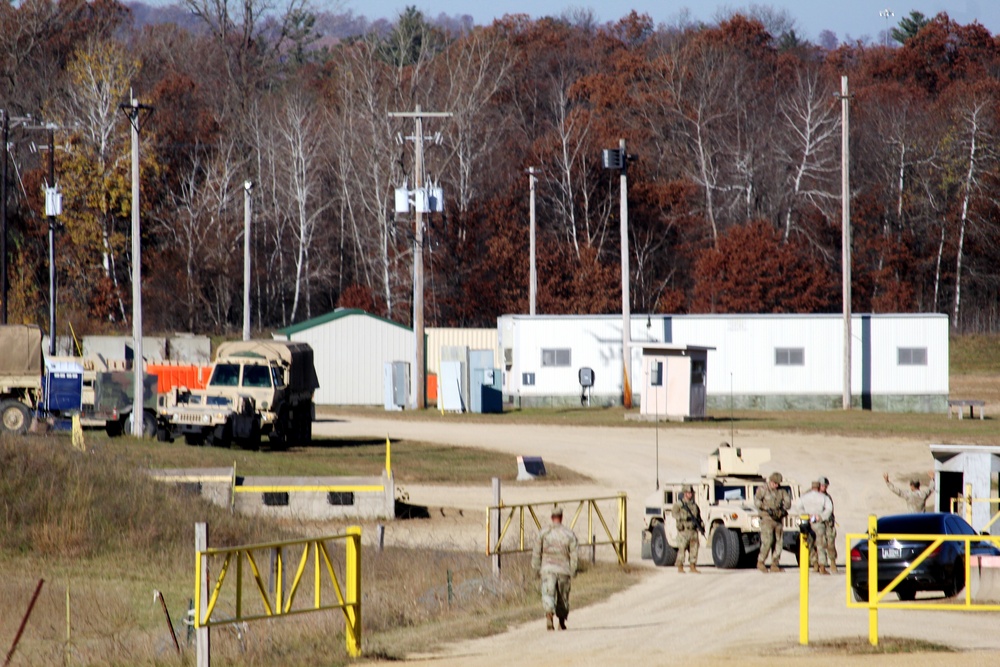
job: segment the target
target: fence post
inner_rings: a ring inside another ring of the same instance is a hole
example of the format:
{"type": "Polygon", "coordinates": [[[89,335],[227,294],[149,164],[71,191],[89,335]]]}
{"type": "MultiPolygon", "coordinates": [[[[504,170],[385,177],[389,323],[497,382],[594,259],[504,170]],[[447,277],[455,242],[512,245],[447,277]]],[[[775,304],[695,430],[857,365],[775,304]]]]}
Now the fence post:
{"type": "Polygon", "coordinates": [[[385,526],[382,524],[378,524],[376,528],[377,542],[377,548],[378,552],[382,552],[384,548],[384,544],[385,526]]]}
{"type": "Polygon", "coordinates": [[[195,625],[196,661],[197,667],[210,667],[211,663],[210,652],[210,628],[202,626],[202,615],[208,607],[209,578],[208,573],[208,557],[204,553],[208,547],[208,534],[207,523],[195,523],[195,547],[197,558],[196,566],[197,578],[195,596],[195,625]]]}
{"type": "Polygon", "coordinates": [[[493,506],[495,509],[490,509],[490,519],[491,531],[489,536],[490,546],[490,551],[492,554],[492,568],[494,576],[499,577],[501,572],[501,561],[499,552],[500,522],[501,483],[499,478],[492,478],[493,500],[493,506]]]}
{"type": "Polygon", "coordinates": [[[869,514],[868,523],[868,580],[869,628],[869,641],[872,646],[878,646],[878,578],[877,561],[878,557],[877,536],[877,517],[869,514]]]}
{"type": "MultiPolygon", "coordinates": [[[[799,637],[800,645],[809,645],[809,578],[811,566],[810,560],[809,537],[800,531],[803,525],[808,525],[809,515],[800,515],[799,556],[800,584],[800,633],[799,637]]],[[[823,545],[816,545],[817,549],[824,548],[823,545]]]]}
{"type": "Polygon", "coordinates": [[[346,562],[346,584],[347,622],[345,632],[346,650],[351,657],[361,657],[361,621],[362,617],[361,598],[361,526],[352,526],[347,529],[346,562]]]}

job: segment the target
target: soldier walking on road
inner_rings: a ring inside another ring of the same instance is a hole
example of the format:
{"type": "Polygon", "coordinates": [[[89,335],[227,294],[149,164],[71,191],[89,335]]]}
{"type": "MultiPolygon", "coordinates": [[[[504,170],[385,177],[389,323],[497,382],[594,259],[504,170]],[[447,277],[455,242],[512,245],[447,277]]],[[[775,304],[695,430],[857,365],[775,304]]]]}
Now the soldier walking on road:
{"type": "MultiPolygon", "coordinates": [[[[817,551],[822,548],[825,552],[827,522],[832,514],[833,506],[828,496],[820,491],[821,482],[817,480],[811,483],[811,489],[800,497],[796,502],[793,512],[797,517],[808,516],[808,530],[806,537],[808,543],[809,561],[807,566],[813,568],[820,574],[830,574],[825,565],[820,563],[817,551]]],[[[806,530],[806,525],[800,524],[800,530],[806,530]]]]}
{"type": "Polygon", "coordinates": [[[766,561],[771,556],[770,572],[780,572],[779,560],[783,546],[783,521],[788,514],[791,504],[789,492],[780,486],[783,478],[780,472],[775,472],[770,475],[766,484],[758,488],[755,497],[755,506],[760,513],[761,523],[761,543],[757,566],[760,571],[767,572],[766,561]]]}
{"type": "Polygon", "coordinates": [[[910,512],[915,513],[922,513],[926,512],[926,503],[927,499],[935,490],[934,480],[935,474],[933,470],[928,473],[931,481],[926,489],[921,489],[921,483],[919,479],[915,478],[911,479],[909,485],[909,490],[905,491],[898,488],[890,482],[888,473],[883,474],[884,481],[889,489],[895,494],[905,500],[910,512]]]}
{"type": "Polygon", "coordinates": [[[692,485],[685,485],[682,489],[681,498],[672,505],[672,514],[677,530],[677,558],[676,563],[678,572],[683,574],[685,550],[688,554],[689,570],[693,573],[699,572],[696,565],[699,548],[699,533],[704,533],[704,526],[699,507],[694,499],[694,490],[692,485]]]}
{"type": "Polygon", "coordinates": [[[542,604],[546,617],[547,630],[554,630],[553,616],[558,617],[560,630],[565,630],[569,611],[571,579],[576,574],[578,565],[578,541],[573,531],[562,523],[564,510],[557,506],[552,509],[551,526],[541,532],[533,549],[532,565],[533,571],[541,576],[541,590],[542,604]]]}
{"type": "Polygon", "coordinates": [[[836,541],[837,535],[836,524],[834,512],[834,504],[828,490],[829,484],[829,480],[826,476],[821,476],[817,479],[820,483],[819,490],[830,499],[831,509],[831,513],[825,528],[825,544],[817,545],[818,551],[818,563],[824,564],[824,552],[829,561],[829,572],[832,574],[838,574],[836,541]]]}

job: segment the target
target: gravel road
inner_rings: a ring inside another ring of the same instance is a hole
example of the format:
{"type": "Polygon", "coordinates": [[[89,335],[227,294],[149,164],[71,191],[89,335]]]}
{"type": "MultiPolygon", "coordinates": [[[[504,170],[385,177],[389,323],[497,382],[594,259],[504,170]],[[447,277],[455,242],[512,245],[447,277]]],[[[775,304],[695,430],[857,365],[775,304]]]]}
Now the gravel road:
{"type": "MultiPolygon", "coordinates": [[[[567,632],[546,633],[543,620],[509,628],[504,634],[451,644],[434,654],[409,656],[407,663],[447,666],[570,665],[642,664],[647,665],[713,665],[738,658],[740,665],[902,665],[915,666],[948,664],[995,665],[1000,661],[1000,634],[997,613],[883,610],[879,614],[879,636],[920,638],[954,647],[962,656],[938,653],[897,656],[844,656],[799,645],[799,572],[790,553],[782,557],[785,573],[764,575],[754,570],[718,570],[711,566],[710,549],[702,548],[699,560],[702,575],[680,574],[639,559],[643,501],[655,488],[658,458],[659,480],[697,480],[704,457],[725,440],[739,447],[769,447],[772,460],[763,466],[764,475],[776,469],[804,487],[820,474],[830,477],[840,534],[865,532],[868,513],[882,514],[906,511],[901,501],[887,490],[880,476],[886,471],[900,486],[911,476],[934,468],[927,441],[731,431],[728,422],[715,431],[675,428],[591,428],[457,423],[445,415],[438,421],[400,421],[341,416],[315,423],[313,432],[322,436],[387,436],[496,450],[516,455],[536,455],[593,477],[593,486],[509,485],[503,491],[504,502],[515,503],[627,493],[629,500],[629,563],[654,570],[642,584],[610,597],[606,602],[573,611],[567,632]]],[[[461,514],[467,519],[443,526],[442,540],[480,550],[486,532],[480,518],[492,500],[491,487],[405,486],[411,502],[461,514]]],[[[868,612],[846,607],[845,576],[830,577],[813,577],[811,584],[809,634],[811,642],[868,637],[868,612]]],[[[405,539],[405,527],[389,526],[386,535],[405,539]]],[[[844,546],[839,547],[842,573],[844,546]]]]}

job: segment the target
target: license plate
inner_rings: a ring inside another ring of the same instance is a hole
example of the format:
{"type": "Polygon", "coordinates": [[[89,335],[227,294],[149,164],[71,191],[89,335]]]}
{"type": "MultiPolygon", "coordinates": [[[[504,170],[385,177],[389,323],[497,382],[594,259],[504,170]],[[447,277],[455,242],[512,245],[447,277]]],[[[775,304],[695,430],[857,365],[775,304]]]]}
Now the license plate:
{"type": "Polygon", "coordinates": [[[897,548],[882,548],[880,551],[881,559],[899,559],[901,556],[901,549],[897,548]]]}

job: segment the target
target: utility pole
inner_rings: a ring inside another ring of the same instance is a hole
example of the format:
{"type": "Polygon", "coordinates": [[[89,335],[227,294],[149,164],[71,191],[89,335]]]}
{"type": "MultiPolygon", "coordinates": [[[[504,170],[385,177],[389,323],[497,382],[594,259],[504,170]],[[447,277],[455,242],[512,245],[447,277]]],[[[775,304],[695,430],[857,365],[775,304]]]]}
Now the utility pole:
{"type": "Polygon", "coordinates": [[[0,276],[0,289],[2,289],[2,309],[0,309],[0,324],[6,325],[8,321],[8,297],[9,293],[8,274],[8,253],[7,249],[8,235],[7,194],[8,164],[9,130],[9,117],[6,109],[2,109],[2,115],[2,161],[2,180],[0,180],[0,220],[2,220],[2,239],[0,239],[0,276]]]}
{"type": "Polygon", "coordinates": [[[622,285],[623,350],[623,404],[625,409],[632,409],[632,392],[630,380],[631,362],[630,299],[630,279],[628,240],[627,168],[628,158],[624,137],[620,142],[619,150],[622,156],[622,165],[620,177],[620,234],[622,285]]]}
{"type": "MultiPolygon", "coordinates": [[[[49,244],[49,278],[50,282],[49,325],[49,356],[55,356],[56,352],[56,282],[55,259],[55,220],[54,211],[50,210],[49,203],[47,198],[47,209],[49,244]]],[[[49,187],[55,189],[54,156],[55,151],[54,140],[54,129],[50,125],[48,129],[49,135],[49,187]]]]}
{"type": "MultiPolygon", "coordinates": [[[[423,229],[422,206],[417,205],[415,215],[414,256],[413,275],[413,323],[415,342],[413,381],[413,409],[423,410],[426,406],[425,393],[424,326],[423,229]]],[[[418,193],[423,187],[423,117],[449,117],[453,115],[448,112],[422,112],[419,103],[413,112],[390,112],[389,117],[398,117],[413,118],[415,122],[415,132],[414,141],[415,145],[414,186],[418,193]]]]}
{"type": "Polygon", "coordinates": [[[141,243],[139,187],[139,135],[143,111],[152,111],[152,107],[141,105],[137,99],[133,97],[128,104],[120,104],[120,109],[126,114],[131,126],[131,132],[132,230],[133,334],[133,366],[134,382],[133,386],[132,435],[138,438],[143,437],[144,374],[143,339],[141,288],[141,243]]]}
{"type": "Polygon", "coordinates": [[[251,228],[252,195],[253,184],[252,180],[245,180],[244,185],[244,278],[243,303],[243,341],[250,341],[250,289],[251,273],[250,266],[251,244],[250,240],[251,228]]]}
{"type": "Polygon", "coordinates": [[[529,295],[529,315],[534,316],[536,312],[537,278],[536,267],[536,196],[537,172],[535,167],[529,167],[530,199],[530,262],[529,295]]]}
{"type": "Polygon", "coordinates": [[[843,341],[843,355],[844,359],[843,376],[843,410],[850,410],[852,406],[851,367],[852,362],[851,303],[851,241],[849,163],[850,159],[849,142],[849,100],[848,77],[844,74],[841,79],[841,90],[840,97],[842,109],[842,239],[843,313],[844,322],[843,341]]]}

